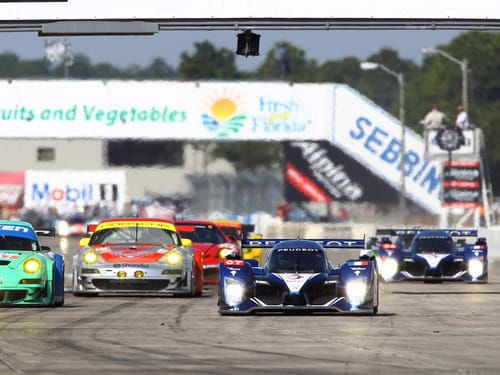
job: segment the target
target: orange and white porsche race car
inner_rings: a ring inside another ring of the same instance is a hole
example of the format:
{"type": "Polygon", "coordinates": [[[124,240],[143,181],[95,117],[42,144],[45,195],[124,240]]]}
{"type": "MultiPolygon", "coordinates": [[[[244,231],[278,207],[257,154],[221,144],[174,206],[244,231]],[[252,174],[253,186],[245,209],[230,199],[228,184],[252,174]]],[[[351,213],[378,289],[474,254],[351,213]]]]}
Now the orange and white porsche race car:
{"type": "Polygon", "coordinates": [[[96,225],[89,225],[90,238],[83,238],[80,242],[81,248],[73,258],[73,292],[75,296],[103,294],[147,294],[200,296],[202,292],[203,283],[202,274],[202,257],[192,249],[190,240],[182,239],[173,223],[167,220],[146,218],[109,218],[96,225]]]}

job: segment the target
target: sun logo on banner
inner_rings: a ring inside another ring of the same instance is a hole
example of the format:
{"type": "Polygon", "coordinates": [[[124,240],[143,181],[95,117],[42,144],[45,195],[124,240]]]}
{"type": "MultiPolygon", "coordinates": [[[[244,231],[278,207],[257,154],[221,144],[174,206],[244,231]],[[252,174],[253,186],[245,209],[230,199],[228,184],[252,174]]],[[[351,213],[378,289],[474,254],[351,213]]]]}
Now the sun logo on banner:
{"type": "Polygon", "coordinates": [[[228,137],[232,134],[238,133],[245,124],[245,120],[247,119],[247,115],[242,112],[243,103],[240,96],[233,93],[224,92],[210,96],[203,104],[205,113],[202,113],[202,117],[203,125],[210,131],[216,133],[217,136],[222,137],[228,137]]]}

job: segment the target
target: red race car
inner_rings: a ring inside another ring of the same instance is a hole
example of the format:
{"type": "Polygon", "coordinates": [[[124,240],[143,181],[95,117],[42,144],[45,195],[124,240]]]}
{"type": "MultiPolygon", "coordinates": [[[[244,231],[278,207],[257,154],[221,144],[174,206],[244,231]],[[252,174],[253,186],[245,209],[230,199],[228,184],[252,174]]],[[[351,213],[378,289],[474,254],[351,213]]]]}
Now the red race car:
{"type": "Polygon", "coordinates": [[[219,263],[224,260],[226,256],[230,255],[237,256],[241,256],[241,252],[240,247],[237,241],[233,240],[229,237],[214,223],[209,221],[191,220],[175,221],[176,227],[182,238],[190,239],[192,242],[192,247],[203,256],[203,277],[205,283],[215,283],[218,279],[218,271],[219,263]]]}

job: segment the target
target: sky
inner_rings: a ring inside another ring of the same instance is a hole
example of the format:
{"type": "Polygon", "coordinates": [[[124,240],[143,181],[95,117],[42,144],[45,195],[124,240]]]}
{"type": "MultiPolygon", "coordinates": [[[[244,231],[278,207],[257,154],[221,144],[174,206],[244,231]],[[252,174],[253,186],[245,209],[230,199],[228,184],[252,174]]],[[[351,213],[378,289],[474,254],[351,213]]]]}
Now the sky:
{"type": "MultiPolygon", "coordinates": [[[[402,57],[420,63],[422,59],[421,48],[446,44],[461,33],[459,31],[443,30],[388,30],[288,31],[269,31],[257,31],[261,36],[261,55],[256,57],[237,56],[237,65],[240,70],[254,70],[264,59],[266,54],[276,42],[287,41],[305,50],[307,58],[315,58],[321,63],[327,60],[339,59],[348,56],[352,56],[363,59],[385,47],[397,50],[402,57]]],[[[192,54],[194,42],[208,40],[218,47],[224,47],[235,51],[237,31],[223,30],[225,31],[163,31],[153,36],[99,37],[68,37],[74,53],[82,53],[88,56],[93,63],[108,62],[121,67],[125,67],[134,64],[145,66],[155,57],[161,57],[174,68],[178,65],[181,53],[185,51],[192,54]]],[[[0,33],[0,52],[12,51],[24,58],[32,59],[43,57],[43,47],[45,39],[55,39],[47,37],[38,37],[36,33],[0,33]]]]}

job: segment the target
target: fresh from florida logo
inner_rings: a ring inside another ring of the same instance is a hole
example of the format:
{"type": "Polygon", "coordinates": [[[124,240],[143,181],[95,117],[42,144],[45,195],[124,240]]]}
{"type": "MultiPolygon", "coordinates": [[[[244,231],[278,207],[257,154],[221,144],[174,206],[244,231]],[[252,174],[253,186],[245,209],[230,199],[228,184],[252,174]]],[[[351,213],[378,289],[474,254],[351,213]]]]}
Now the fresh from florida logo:
{"type": "Polygon", "coordinates": [[[247,115],[242,112],[243,103],[240,96],[237,94],[224,92],[210,96],[204,102],[204,113],[202,113],[202,118],[203,124],[209,131],[213,132],[220,137],[227,137],[240,131],[244,126],[247,115]]]}

